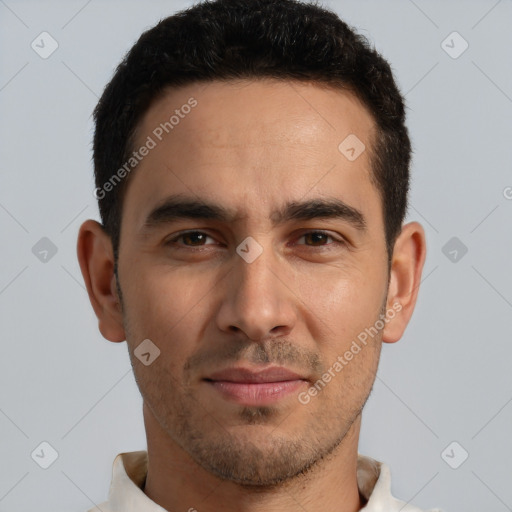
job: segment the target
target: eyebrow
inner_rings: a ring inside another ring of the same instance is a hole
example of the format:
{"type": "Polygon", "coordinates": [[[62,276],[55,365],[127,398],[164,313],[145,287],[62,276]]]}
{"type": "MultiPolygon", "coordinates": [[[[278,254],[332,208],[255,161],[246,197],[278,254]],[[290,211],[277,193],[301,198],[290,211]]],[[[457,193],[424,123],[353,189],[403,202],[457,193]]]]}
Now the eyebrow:
{"type": "MultiPolygon", "coordinates": [[[[180,219],[213,220],[231,224],[242,217],[234,210],[211,202],[186,197],[179,195],[175,195],[166,198],[149,213],[143,225],[143,230],[150,230],[160,226],[180,219]]],[[[322,198],[303,201],[295,201],[286,203],[282,208],[271,213],[270,218],[274,226],[294,220],[339,219],[347,222],[359,231],[364,232],[367,228],[367,222],[361,211],[336,198],[322,198]]]]}

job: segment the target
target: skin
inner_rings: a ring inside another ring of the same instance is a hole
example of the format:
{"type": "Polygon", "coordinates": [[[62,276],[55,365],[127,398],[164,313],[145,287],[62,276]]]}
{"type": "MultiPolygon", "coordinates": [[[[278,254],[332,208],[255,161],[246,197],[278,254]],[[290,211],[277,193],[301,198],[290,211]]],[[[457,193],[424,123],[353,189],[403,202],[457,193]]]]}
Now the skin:
{"type": "Polygon", "coordinates": [[[199,104],[143,159],[131,176],[123,206],[117,284],[111,240],[96,221],[88,220],[79,228],[78,259],[102,335],[112,342],[127,341],[136,380],[142,395],[149,459],[145,493],[166,510],[212,512],[296,511],[299,505],[310,512],[332,510],[354,512],[366,504],[358,491],[356,473],[361,413],[375,379],[382,344],[400,340],[415,306],[426,251],[424,229],[415,221],[404,226],[395,244],[389,275],[380,194],[370,180],[370,153],[375,124],[367,110],[351,93],[304,83],[269,80],[242,80],[191,85],[170,91],[150,106],[139,125],[134,147],[138,148],[159,124],[193,96],[199,104]],[[246,406],[225,398],[203,379],[215,371],[237,364],[252,368],[284,365],[306,379],[298,390],[268,406],[246,406]],[[287,202],[339,199],[364,214],[367,230],[361,231],[345,218],[289,219],[277,224],[271,221],[287,202]],[[235,216],[228,220],[179,218],[145,229],[146,216],[167,197],[173,195],[226,207],[235,216]],[[299,392],[307,391],[348,349],[361,332],[375,324],[395,304],[402,308],[306,405],[298,400],[299,392]],[[367,149],[352,163],[337,148],[349,134],[356,134],[367,149]],[[148,367],[132,353],[144,339],[150,339],[162,352],[148,367]],[[263,248],[260,256],[249,264],[237,254],[236,247],[249,235],[263,248]],[[199,231],[205,234],[177,238],[187,230],[199,231]]]}

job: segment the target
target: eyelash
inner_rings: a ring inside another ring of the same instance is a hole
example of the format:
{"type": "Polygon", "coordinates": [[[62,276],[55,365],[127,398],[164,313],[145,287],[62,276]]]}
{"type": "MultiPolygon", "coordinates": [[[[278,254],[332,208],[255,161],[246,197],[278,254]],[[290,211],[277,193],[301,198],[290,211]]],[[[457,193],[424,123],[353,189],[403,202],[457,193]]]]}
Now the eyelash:
{"type": "MultiPolygon", "coordinates": [[[[315,234],[325,236],[333,240],[330,244],[314,245],[298,244],[303,245],[306,247],[318,248],[323,247],[328,247],[334,245],[346,246],[348,244],[341,238],[337,238],[328,232],[321,230],[311,230],[302,233],[298,238],[299,240],[308,235],[315,234]]],[[[196,230],[182,232],[176,236],[168,240],[164,245],[172,245],[176,244],[179,240],[188,235],[204,235],[209,238],[214,238],[210,235],[202,231],[196,230]]],[[[183,247],[190,248],[202,248],[206,246],[211,244],[189,245],[183,244],[183,247]]]]}

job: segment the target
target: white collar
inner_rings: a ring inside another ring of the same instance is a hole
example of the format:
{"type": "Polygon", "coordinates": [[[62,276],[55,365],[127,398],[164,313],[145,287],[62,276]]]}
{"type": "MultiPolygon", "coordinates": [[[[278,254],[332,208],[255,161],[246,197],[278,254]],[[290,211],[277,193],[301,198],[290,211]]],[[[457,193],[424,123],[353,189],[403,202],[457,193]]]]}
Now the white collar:
{"type": "MultiPolygon", "coordinates": [[[[137,451],[117,454],[113,464],[112,481],[110,486],[109,497],[107,501],[88,511],[89,512],[167,512],[166,510],[147,497],[142,490],[146,478],[148,457],[146,451],[137,451]]],[[[387,465],[364,455],[358,454],[357,475],[358,486],[361,494],[368,501],[362,512],[422,512],[419,508],[394,498],[391,493],[391,474],[387,465]]],[[[442,512],[438,509],[434,509],[429,512],[442,512]]]]}

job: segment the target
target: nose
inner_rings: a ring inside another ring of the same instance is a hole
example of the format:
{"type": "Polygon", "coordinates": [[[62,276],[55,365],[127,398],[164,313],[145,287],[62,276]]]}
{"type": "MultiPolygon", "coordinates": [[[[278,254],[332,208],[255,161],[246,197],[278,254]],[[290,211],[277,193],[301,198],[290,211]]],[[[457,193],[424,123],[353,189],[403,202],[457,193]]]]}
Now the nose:
{"type": "Polygon", "coordinates": [[[286,285],[283,270],[278,268],[278,264],[272,254],[270,249],[266,249],[255,261],[248,263],[237,255],[232,271],[228,273],[221,285],[222,298],[217,314],[217,325],[222,331],[230,333],[242,333],[251,340],[258,341],[273,337],[289,335],[296,323],[297,317],[297,312],[294,301],[295,297],[292,290],[286,285]]]}

